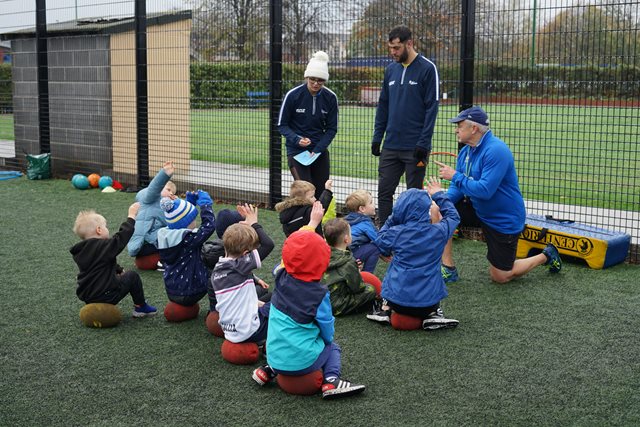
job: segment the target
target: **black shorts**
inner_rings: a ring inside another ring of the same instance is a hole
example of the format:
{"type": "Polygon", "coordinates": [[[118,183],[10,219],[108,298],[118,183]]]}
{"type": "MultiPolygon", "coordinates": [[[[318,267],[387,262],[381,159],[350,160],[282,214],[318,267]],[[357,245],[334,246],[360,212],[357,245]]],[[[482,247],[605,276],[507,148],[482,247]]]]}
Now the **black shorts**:
{"type": "Polygon", "coordinates": [[[497,269],[504,271],[508,271],[512,270],[516,259],[517,245],[520,233],[512,234],[505,234],[495,231],[480,220],[477,215],[470,200],[465,197],[455,205],[460,215],[461,221],[459,226],[464,227],[481,227],[487,244],[487,258],[491,265],[497,269]]]}

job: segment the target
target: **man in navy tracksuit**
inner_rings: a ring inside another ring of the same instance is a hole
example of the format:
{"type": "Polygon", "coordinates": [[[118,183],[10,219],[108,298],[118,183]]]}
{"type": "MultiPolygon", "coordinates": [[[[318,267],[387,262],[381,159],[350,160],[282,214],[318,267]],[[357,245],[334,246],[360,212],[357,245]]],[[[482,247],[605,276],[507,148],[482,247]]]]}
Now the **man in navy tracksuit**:
{"type": "Polygon", "coordinates": [[[330,165],[330,160],[328,148],[337,133],[338,119],[338,104],[336,94],[324,86],[329,77],[328,68],[328,55],[324,52],[318,51],[312,57],[304,73],[305,83],[294,88],[285,95],[279,115],[278,122],[279,131],[286,139],[286,145],[289,168],[295,180],[303,180],[314,184],[316,191],[315,197],[319,199],[329,177],[330,165]],[[305,151],[321,155],[309,165],[303,165],[293,157],[305,151]]]}
{"type": "Polygon", "coordinates": [[[378,202],[379,208],[378,215],[379,223],[383,224],[391,213],[393,204],[393,196],[402,174],[406,172],[406,183],[408,188],[422,188],[425,171],[431,149],[431,141],[438,109],[439,87],[439,78],[435,64],[415,51],[411,33],[407,27],[400,26],[390,30],[388,47],[394,62],[386,68],[375,119],[374,135],[372,141],[372,155],[380,156],[379,165],[378,202]]]}

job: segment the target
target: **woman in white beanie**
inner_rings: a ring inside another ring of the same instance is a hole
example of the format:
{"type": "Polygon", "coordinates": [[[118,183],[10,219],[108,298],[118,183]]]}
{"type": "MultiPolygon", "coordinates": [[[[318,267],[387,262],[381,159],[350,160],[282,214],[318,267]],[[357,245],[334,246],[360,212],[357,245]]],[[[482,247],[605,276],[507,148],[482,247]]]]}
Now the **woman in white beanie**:
{"type": "Polygon", "coordinates": [[[324,85],[329,80],[328,63],[328,55],[322,51],[317,51],[310,60],[304,73],[305,83],[293,88],[285,95],[280,112],[278,121],[279,131],[286,139],[286,145],[289,168],[295,180],[303,180],[315,184],[317,199],[325,187],[325,182],[329,179],[330,159],[328,148],[337,133],[338,117],[338,104],[336,94],[324,85]],[[307,150],[311,155],[318,155],[311,164],[305,165],[293,157],[307,150]]]}

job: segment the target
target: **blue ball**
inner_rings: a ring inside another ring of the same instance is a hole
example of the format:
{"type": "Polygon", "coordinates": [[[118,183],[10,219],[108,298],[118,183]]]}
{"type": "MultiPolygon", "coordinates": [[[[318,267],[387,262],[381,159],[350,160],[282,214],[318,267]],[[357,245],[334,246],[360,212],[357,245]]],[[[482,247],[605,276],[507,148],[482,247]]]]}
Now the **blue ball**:
{"type": "Polygon", "coordinates": [[[84,175],[80,174],[77,174],[72,177],[71,184],[77,189],[82,189],[80,190],[88,189],[90,185],[89,182],[88,178],[84,175]]]}
{"type": "Polygon", "coordinates": [[[100,189],[104,189],[105,187],[112,186],[113,182],[113,180],[111,177],[107,176],[103,176],[99,179],[98,184],[98,185],[100,189]]]}

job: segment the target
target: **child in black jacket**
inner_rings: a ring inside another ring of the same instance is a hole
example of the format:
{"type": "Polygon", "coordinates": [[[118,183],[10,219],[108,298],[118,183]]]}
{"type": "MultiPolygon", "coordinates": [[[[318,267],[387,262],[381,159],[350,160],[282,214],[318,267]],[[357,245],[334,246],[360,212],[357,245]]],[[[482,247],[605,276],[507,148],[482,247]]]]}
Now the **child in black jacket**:
{"type": "Polygon", "coordinates": [[[141,279],[136,271],[124,271],[122,267],[117,264],[117,256],[126,246],[134,231],[135,219],[141,204],[135,203],[129,207],[128,218],[120,227],[119,231],[110,237],[105,218],[92,210],[81,211],[76,218],[73,231],[82,241],[74,245],[70,250],[74,260],[79,268],[76,293],[79,299],[87,303],[103,303],[116,304],[124,298],[127,294],[131,294],[135,306],[132,317],[144,317],[154,315],[158,312],[156,308],[146,303],[141,279]]]}
{"type": "MultiPolygon", "coordinates": [[[[309,223],[311,218],[311,213],[315,200],[315,186],[307,181],[295,180],[291,185],[289,197],[280,203],[276,204],[275,209],[279,212],[279,216],[284,232],[287,237],[291,234],[309,223]]],[[[332,180],[327,180],[325,184],[325,189],[320,196],[320,201],[325,212],[327,211],[333,197],[332,188],[332,180]]],[[[315,231],[321,236],[323,236],[321,224],[317,226],[315,231]]]]}

